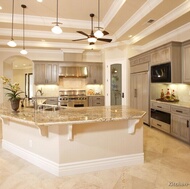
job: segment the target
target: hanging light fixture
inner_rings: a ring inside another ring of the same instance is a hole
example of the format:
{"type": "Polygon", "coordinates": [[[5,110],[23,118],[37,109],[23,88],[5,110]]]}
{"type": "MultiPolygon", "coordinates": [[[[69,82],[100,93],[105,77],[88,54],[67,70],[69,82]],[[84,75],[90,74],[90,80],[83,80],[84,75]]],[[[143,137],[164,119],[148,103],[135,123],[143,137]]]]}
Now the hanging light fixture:
{"type": "Polygon", "coordinates": [[[98,40],[96,38],[92,36],[93,37],[89,37],[88,40],[89,43],[94,43],[98,40]]]}
{"type": "Polygon", "coordinates": [[[15,47],[17,45],[14,40],[13,37],[13,31],[14,17],[14,0],[13,0],[12,5],[12,25],[11,36],[11,40],[6,44],[11,47],[15,47]]]}
{"type": "Polygon", "coordinates": [[[57,9],[56,18],[56,22],[52,22],[53,24],[57,24],[50,30],[54,33],[57,34],[61,34],[62,33],[62,29],[60,28],[59,24],[63,24],[59,22],[58,21],[58,0],[57,1],[57,9]]]}
{"type": "Polygon", "coordinates": [[[20,53],[25,55],[25,54],[29,53],[25,50],[25,11],[24,11],[26,7],[27,9],[27,6],[23,4],[21,6],[23,9],[23,48],[20,52],[20,53]]]}
{"type": "Polygon", "coordinates": [[[98,28],[97,26],[98,29],[94,34],[95,37],[100,38],[104,36],[103,32],[99,29],[101,28],[100,25],[100,0],[98,0],[98,28]]]}

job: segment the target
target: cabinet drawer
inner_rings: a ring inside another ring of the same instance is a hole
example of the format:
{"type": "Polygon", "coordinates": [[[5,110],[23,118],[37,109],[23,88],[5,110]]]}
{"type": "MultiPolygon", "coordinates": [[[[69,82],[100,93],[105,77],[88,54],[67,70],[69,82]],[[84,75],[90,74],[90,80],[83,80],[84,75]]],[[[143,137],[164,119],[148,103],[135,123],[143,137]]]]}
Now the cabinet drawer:
{"type": "Polygon", "coordinates": [[[90,96],[89,99],[89,106],[104,106],[104,96],[90,96]]]}
{"type": "Polygon", "coordinates": [[[189,116],[190,114],[190,109],[188,108],[175,106],[171,106],[171,112],[174,113],[178,115],[189,116]]]}
{"type": "Polygon", "coordinates": [[[155,119],[151,118],[150,120],[151,126],[152,126],[161,130],[165,132],[170,133],[170,125],[155,119]]]}
{"type": "Polygon", "coordinates": [[[153,102],[152,104],[152,108],[158,110],[166,112],[170,112],[170,105],[168,104],[159,103],[153,102]]]}

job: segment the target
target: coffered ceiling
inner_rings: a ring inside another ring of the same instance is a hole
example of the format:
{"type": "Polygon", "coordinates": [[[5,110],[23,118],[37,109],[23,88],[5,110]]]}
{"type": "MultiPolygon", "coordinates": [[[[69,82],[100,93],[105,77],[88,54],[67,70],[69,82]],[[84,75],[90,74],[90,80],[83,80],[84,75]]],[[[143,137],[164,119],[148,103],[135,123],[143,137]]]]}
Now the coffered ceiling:
{"type": "MultiPolygon", "coordinates": [[[[87,40],[75,42],[71,40],[85,38],[82,34],[77,33],[76,31],[82,31],[89,34],[91,30],[90,13],[94,13],[94,27],[98,26],[98,0],[59,0],[58,16],[63,32],[62,34],[53,34],[50,29],[55,25],[51,23],[56,21],[56,0],[44,0],[41,3],[36,0],[15,0],[14,17],[14,39],[17,44],[15,48],[22,49],[22,40],[23,34],[22,30],[23,26],[23,18],[21,4],[25,4],[27,7],[25,10],[25,41],[26,49],[41,49],[64,50],[70,49],[74,50],[85,49],[99,49],[110,46],[116,43],[123,42],[136,45],[145,45],[163,35],[185,26],[190,28],[190,1],[186,0],[100,0],[100,26],[110,33],[107,35],[102,38],[111,38],[112,42],[108,43],[97,41],[95,45],[89,45],[87,40]]],[[[10,48],[6,43],[11,39],[12,7],[12,0],[0,0],[0,49],[5,49],[10,48]]],[[[97,31],[95,27],[93,31],[97,31]]]]}

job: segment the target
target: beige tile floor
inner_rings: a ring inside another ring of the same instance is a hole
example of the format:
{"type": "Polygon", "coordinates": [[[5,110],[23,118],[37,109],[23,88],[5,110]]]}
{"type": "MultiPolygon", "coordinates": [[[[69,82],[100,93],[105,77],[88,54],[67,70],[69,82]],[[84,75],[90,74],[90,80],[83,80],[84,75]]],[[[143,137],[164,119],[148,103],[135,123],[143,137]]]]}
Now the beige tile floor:
{"type": "Polygon", "coordinates": [[[144,126],[144,141],[145,163],[142,165],[113,169],[96,172],[91,173],[65,177],[56,177],[25,161],[11,154],[0,147],[0,189],[165,189],[169,188],[182,189],[186,189],[190,188],[190,145],[188,145],[155,129],[152,129],[147,126],[144,126]]]}

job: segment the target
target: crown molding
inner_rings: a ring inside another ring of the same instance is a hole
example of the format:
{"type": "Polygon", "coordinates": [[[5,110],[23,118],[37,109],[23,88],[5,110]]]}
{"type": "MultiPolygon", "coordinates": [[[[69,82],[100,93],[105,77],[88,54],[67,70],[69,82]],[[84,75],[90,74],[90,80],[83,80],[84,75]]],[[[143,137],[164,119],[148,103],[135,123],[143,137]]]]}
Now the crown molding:
{"type": "Polygon", "coordinates": [[[138,48],[144,51],[147,51],[151,49],[166,43],[172,41],[174,41],[174,38],[176,42],[177,41],[181,42],[185,41],[189,39],[189,36],[188,38],[184,38],[184,34],[185,32],[189,33],[190,27],[190,23],[187,24],[182,26],[183,27],[177,28],[177,29],[170,32],[158,38],[143,46],[142,46],[138,48]]]}
{"type": "Polygon", "coordinates": [[[60,50],[64,53],[82,53],[86,50],[82,49],[74,49],[72,48],[68,49],[64,48],[66,49],[62,49],[60,50]]]}

